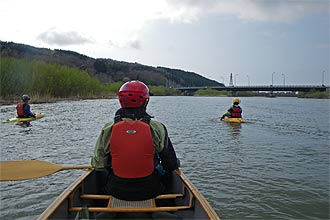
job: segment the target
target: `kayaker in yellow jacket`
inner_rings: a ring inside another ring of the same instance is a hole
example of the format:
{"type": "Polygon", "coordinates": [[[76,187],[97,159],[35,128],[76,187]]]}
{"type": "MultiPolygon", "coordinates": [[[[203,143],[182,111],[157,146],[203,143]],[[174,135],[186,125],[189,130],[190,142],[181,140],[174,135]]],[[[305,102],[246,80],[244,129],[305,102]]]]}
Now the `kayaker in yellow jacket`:
{"type": "Polygon", "coordinates": [[[242,110],[240,106],[239,107],[240,102],[239,98],[234,98],[233,101],[233,105],[229,108],[225,114],[224,113],[220,119],[223,120],[226,116],[230,118],[241,118],[242,116],[242,110]]]}
{"type": "Polygon", "coordinates": [[[118,93],[121,108],[116,112],[114,120],[106,124],[103,128],[94,148],[94,155],[91,162],[92,166],[104,177],[104,182],[103,193],[112,195],[118,199],[127,200],[143,200],[152,198],[164,192],[168,173],[179,167],[179,160],[178,160],[165,126],[161,123],[151,119],[152,117],[145,111],[150,98],[149,89],[145,84],[139,81],[129,81],[121,86],[118,93]]]}

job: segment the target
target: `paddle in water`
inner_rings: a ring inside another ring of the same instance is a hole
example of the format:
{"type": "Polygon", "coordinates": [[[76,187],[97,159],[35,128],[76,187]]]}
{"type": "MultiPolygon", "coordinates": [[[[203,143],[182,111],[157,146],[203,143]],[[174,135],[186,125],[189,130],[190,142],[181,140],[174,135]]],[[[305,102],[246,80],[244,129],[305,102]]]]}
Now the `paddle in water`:
{"type": "Polygon", "coordinates": [[[75,169],[92,169],[92,166],[88,165],[72,166],[63,166],[56,164],[44,161],[34,160],[22,160],[18,161],[0,161],[0,181],[8,181],[25,180],[30,179],[37,178],[49,175],[62,170],[75,169]]]}

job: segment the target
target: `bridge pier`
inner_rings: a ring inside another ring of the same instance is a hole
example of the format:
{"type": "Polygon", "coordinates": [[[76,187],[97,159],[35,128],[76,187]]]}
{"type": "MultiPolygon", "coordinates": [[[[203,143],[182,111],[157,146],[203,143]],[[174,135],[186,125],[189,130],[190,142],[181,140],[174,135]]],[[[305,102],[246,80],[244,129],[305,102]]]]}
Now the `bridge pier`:
{"type": "Polygon", "coordinates": [[[273,92],[274,91],[270,91],[269,96],[271,98],[276,97],[273,92]]]}
{"type": "Polygon", "coordinates": [[[195,92],[194,90],[186,90],[182,93],[186,96],[194,96],[195,92]]]}
{"type": "Polygon", "coordinates": [[[233,90],[231,91],[232,97],[236,97],[237,95],[237,91],[235,90],[233,90]]]}

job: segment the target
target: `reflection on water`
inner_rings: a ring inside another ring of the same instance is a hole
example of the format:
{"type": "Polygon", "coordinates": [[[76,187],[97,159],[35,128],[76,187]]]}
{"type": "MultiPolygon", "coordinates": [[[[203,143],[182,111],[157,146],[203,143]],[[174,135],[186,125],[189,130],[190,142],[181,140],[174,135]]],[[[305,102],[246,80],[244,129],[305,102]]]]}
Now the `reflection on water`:
{"type": "Polygon", "coordinates": [[[241,126],[242,126],[241,123],[227,123],[231,128],[232,137],[236,139],[238,139],[240,134],[241,126]]]}
{"type": "MultiPolygon", "coordinates": [[[[233,98],[227,97],[152,97],[148,107],[148,112],[167,126],[168,131],[181,162],[182,169],[212,205],[222,219],[329,219],[329,120],[324,120],[324,115],[329,116],[329,100],[282,98],[269,99],[260,97],[242,98],[243,117],[248,121],[241,124],[229,123],[218,120],[233,98]],[[258,111],[257,106],[263,106],[263,111],[258,111]]],[[[44,118],[31,122],[32,127],[22,128],[13,124],[1,124],[0,138],[1,142],[1,160],[27,160],[34,159],[43,160],[63,165],[82,165],[90,163],[95,141],[103,125],[112,118],[119,105],[116,99],[110,100],[90,100],[32,105],[32,111],[46,113],[44,118]]],[[[1,197],[0,210],[2,219],[34,219],[71,183],[84,171],[68,170],[38,179],[14,182],[0,182],[0,193],[1,197]]],[[[15,106],[0,106],[1,121],[14,116],[15,106]]]]}

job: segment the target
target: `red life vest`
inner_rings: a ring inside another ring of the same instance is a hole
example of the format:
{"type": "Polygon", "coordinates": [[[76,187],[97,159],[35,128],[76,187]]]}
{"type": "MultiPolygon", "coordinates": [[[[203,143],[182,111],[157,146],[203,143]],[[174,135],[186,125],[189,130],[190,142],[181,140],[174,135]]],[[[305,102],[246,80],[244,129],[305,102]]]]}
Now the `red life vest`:
{"type": "Polygon", "coordinates": [[[112,160],[112,168],[115,175],[122,178],[137,178],[144,177],[148,176],[152,174],[154,170],[154,147],[153,140],[149,124],[141,121],[127,121],[123,120],[116,123],[113,126],[110,138],[110,152],[112,160]]]}
{"type": "Polygon", "coordinates": [[[19,117],[23,117],[25,114],[24,106],[25,108],[24,104],[26,103],[22,102],[19,102],[16,107],[17,113],[17,114],[19,117]]]}
{"type": "Polygon", "coordinates": [[[241,118],[241,113],[242,111],[240,107],[238,106],[233,106],[233,110],[231,114],[231,117],[234,118],[241,118]]]}

